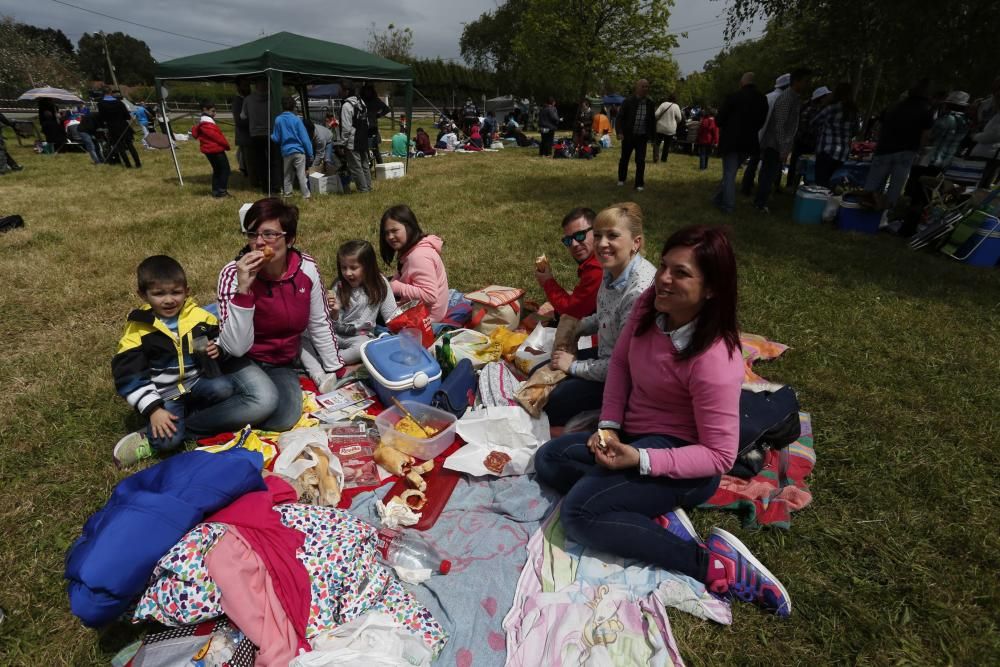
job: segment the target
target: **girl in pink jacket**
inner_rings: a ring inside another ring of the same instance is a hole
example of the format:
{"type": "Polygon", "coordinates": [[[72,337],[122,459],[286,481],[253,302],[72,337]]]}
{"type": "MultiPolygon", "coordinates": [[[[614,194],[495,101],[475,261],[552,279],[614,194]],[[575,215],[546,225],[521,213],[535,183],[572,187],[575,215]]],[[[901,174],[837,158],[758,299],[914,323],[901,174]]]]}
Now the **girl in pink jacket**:
{"type": "Polygon", "coordinates": [[[537,479],[565,494],[560,515],[566,535],[580,544],[627,558],[635,558],[703,581],[710,591],[754,602],[783,617],[792,609],[789,594],[738,539],[717,527],[703,544],[683,511],[708,501],[719,486],[720,476],[730,470],[736,458],[739,433],[739,400],[744,371],[736,318],[737,286],[735,257],[724,231],[719,227],[695,226],[676,231],[664,247],[653,285],[639,297],[615,346],[607,376],[598,433],[571,433],[544,444],[534,456],[537,479]]]}
{"type": "Polygon", "coordinates": [[[449,300],[449,291],[446,271],[440,253],[444,243],[440,237],[423,233],[413,212],[406,204],[400,204],[387,209],[381,218],[380,229],[380,254],[383,261],[390,265],[395,258],[398,265],[389,285],[399,304],[412,300],[420,300],[426,305],[432,322],[440,322],[446,314],[449,300]]]}

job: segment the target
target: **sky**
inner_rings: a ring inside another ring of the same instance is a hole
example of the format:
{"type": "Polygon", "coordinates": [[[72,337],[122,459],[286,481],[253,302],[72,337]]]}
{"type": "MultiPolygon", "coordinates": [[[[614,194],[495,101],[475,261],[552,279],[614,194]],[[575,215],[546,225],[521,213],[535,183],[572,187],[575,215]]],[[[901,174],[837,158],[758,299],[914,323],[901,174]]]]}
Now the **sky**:
{"type": "MultiPolygon", "coordinates": [[[[410,27],[414,34],[414,56],[461,61],[458,41],[464,25],[496,7],[498,0],[350,0],[302,1],[281,5],[273,0],[205,0],[195,3],[178,0],[173,2],[142,3],[131,0],[0,0],[0,15],[7,15],[22,23],[61,29],[75,45],[84,32],[124,32],[146,42],[157,61],[163,61],[236,45],[274,32],[287,31],[363,48],[372,22],[381,30],[391,23],[399,27],[410,27]]],[[[671,16],[671,30],[688,31],[688,37],[681,40],[674,54],[683,75],[700,70],[703,64],[719,51],[723,42],[725,0],[676,0],[671,16]]]]}

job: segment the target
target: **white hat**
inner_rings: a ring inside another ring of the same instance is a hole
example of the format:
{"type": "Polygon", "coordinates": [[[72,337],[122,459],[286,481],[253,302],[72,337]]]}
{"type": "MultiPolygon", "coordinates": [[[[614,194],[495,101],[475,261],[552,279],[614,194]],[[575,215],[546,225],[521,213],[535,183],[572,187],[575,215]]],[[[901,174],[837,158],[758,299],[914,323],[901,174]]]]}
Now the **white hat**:
{"type": "Polygon", "coordinates": [[[814,90],[811,97],[811,102],[819,98],[823,97],[832,93],[832,92],[828,87],[824,86],[820,86],[814,90]]]}
{"type": "Polygon", "coordinates": [[[776,78],[774,85],[775,88],[784,88],[790,86],[790,73],[785,73],[776,78]]]}
{"type": "Polygon", "coordinates": [[[959,106],[968,106],[970,95],[963,91],[952,91],[947,97],[945,101],[948,104],[959,106]]]}
{"type": "Polygon", "coordinates": [[[247,213],[253,205],[252,203],[245,203],[240,207],[239,211],[240,227],[242,232],[246,232],[245,219],[247,213]]]}

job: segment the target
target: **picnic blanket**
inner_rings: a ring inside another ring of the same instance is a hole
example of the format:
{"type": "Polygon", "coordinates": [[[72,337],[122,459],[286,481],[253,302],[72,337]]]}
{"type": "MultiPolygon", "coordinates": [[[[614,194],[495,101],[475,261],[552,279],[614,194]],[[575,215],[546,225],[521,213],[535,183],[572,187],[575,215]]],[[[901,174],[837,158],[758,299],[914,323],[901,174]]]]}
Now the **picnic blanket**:
{"type": "Polygon", "coordinates": [[[731,509],[740,514],[744,528],[757,528],[767,526],[789,529],[792,511],[800,510],[811,502],[812,496],[805,479],[812,471],[816,461],[811,421],[809,413],[800,412],[801,435],[798,440],[782,450],[769,450],[766,455],[764,469],[750,480],[724,475],[716,492],[702,507],[716,509],[731,509]]]}
{"type": "Polygon", "coordinates": [[[702,583],[683,575],[584,547],[569,540],[563,531],[557,508],[529,540],[527,562],[520,575],[512,607],[502,623],[507,633],[508,665],[614,665],[621,664],[663,666],[684,664],[673,638],[666,609],[672,607],[721,624],[732,624],[730,604],[708,593],[702,583]]]}
{"type": "MultiPolygon", "coordinates": [[[[527,558],[527,544],[556,497],[528,476],[489,478],[464,476],[458,483],[449,502],[434,526],[421,534],[453,565],[448,575],[435,576],[420,585],[405,585],[444,628],[449,637],[435,664],[462,667],[504,666],[506,658],[506,642],[502,625],[503,614],[510,608],[518,578],[527,558]]],[[[375,525],[379,523],[374,501],[386,494],[391,484],[357,497],[351,508],[351,513],[375,525]]]]}

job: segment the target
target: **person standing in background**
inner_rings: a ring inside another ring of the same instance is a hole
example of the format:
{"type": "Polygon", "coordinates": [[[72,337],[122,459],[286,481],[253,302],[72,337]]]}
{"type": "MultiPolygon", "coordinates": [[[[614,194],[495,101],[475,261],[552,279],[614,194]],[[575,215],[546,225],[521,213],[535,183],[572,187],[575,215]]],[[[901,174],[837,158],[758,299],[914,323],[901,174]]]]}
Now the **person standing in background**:
{"type": "Polygon", "coordinates": [[[755,86],[753,72],[745,72],[740,81],[740,90],[727,97],[717,118],[717,124],[720,130],[719,147],[723,162],[723,175],[712,202],[723,214],[729,214],[735,209],[736,197],[736,179],[739,166],[750,155],[759,154],[759,130],[764,125],[768,111],[768,104],[766,98],[755,86]]]}
{"type": "Polygon", "coordinates": [[[541,140],[539,150],[539,156],[544,157],[551,157],[554,135],[559,123],[558,112],[556,108],[556,98],[550,97],[545,105],[539,113],[539,127],[541,136],[541,140]]]}
{"type": "Polygon", "coordinates": [[[666,162],[677,132],[677,125],[684,120],[682,111],[676,101],[676,96],[672,93],[667,95],[667,99],[658,107],[655,113],[656,123],[656,132],[653,149],[653,164],[659,161],[666,162]],[[662,155],[659,153],[662,144],[662,155]]]}
{"type": "Polygon", "coordinates": [[[655,115],[652,101],[648,97],[649,81],[641,78],[636,84],[633,96],[626,99],[622,105],[616,128],[617,135],[622,144],[621,155],[618,167],[618,186],[624,186],[628,173],[629,162],[634,150],[636,167],[635,186],[636,191],[642,191],[644,187],[644,175],[647,143],[655,134],[655,115]]]}
{"type": "Polygon", "coordinates": [[[250,94],[250,87],[245,79],[237,79],[236,84],[237,95],[231,99],[231,111],[235,130],[236,156],[239,170],[244,177],[248,176],[246,148],[251,142],[248,121],[242,115],[245,97],[250,94]]]}

